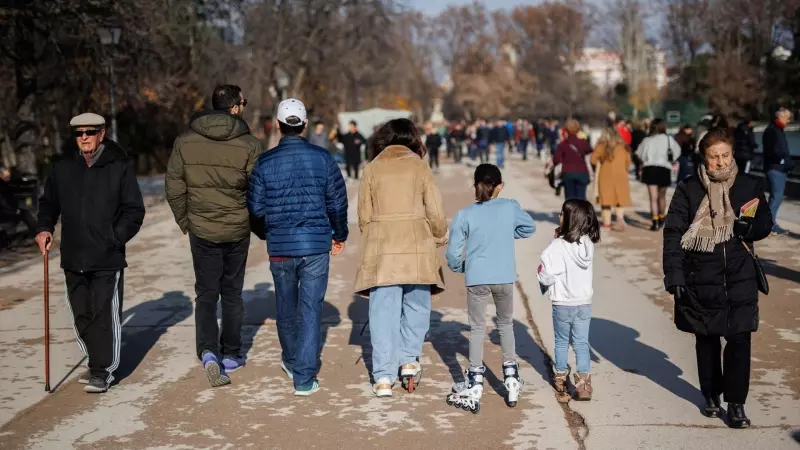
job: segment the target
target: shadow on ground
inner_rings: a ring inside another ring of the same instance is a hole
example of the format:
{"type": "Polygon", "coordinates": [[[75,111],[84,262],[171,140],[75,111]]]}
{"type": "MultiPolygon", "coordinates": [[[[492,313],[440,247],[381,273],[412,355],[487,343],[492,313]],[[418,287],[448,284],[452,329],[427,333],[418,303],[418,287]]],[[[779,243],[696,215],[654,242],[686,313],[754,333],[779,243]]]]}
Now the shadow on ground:
{"type": "Polygon", "coordinates": [[[775,260],[760,258],[759,259],[762,263],[763,268],[766,274],[770,276],[789,281],[800,283],[800,271],[799,271],[786,267],[779,266],[775,260]]]}
{"type": "Polygon", "coordinates": [[[616,322],[600,318],[592,318],[590,329],[590,343],[592,347],[600,356],[626,372],[644,376],[673,394],[697,406],[702,398],[700,391],[693,385],[681,378],[683,371],[669,360],[667,354],[660,350],[638,341],[640,333],[634,329],[616,322]]]}
{"type": "Polygon", "coordinates": [[[558,227],[559,221],[559,216],[560,212],[537,212],[529,210],[525,210],[533,220],[539,222],[547,222],[552,224],[558,227]]]}

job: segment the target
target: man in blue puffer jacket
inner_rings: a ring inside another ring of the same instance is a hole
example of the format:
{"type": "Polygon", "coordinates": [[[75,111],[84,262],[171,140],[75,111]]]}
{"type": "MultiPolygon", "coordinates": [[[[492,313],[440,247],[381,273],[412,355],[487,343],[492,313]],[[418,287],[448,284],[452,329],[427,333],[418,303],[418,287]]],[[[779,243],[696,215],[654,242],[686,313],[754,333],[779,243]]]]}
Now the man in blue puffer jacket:
{"type": "Polygon", "coordinates": [[[294,383],[296,396],[309,396],[319,389],[317,377],[320,346],[320,317],[328,280],[329,254],[338,255],[344,250],[348,233],[347,212],[348,202],[345,184],[339,168],[328,150],[311,144],[301,135],[307,124],[307,114],[303,103],[296,99],[286,99],[279,104],[277,116],[282,137],[278,145],[260,156],[251,174],[247,200],[250,213],[257,218],[263,218],[271,271],[275,283],[278,336],[282,350],[282,368],[294,383]]]}

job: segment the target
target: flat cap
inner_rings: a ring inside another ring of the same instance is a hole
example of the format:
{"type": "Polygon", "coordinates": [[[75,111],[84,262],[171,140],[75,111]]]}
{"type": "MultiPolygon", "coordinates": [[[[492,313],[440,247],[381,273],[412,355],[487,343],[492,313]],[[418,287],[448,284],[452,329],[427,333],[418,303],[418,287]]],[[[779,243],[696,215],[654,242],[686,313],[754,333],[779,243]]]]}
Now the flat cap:
{"type": "Polygon", "coordinates": [[[70,127],[97,126],[105,126],[105,119],[100,115],[92,113],[83,113],[72,118],[70,122],[70,127]]]}

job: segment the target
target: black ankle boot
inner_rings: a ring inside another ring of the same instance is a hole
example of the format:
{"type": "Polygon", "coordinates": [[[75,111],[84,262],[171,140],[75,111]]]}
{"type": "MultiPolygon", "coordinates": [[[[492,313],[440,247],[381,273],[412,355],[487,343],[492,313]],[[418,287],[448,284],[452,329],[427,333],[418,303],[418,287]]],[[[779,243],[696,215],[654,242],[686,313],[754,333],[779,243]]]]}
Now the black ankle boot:
{"type": "Polygon", "coordinates": [[[704,395],[705,401],[703,409],[703,413],[706,417],[715,418],[720,416],[721,404],[719,395],[704,395]]]}
{"type": "Polygon", "coordinates": [[[746,415],[744,409],[744,405],[735,403],[728,403],[728,408],[727,412],[729,421],[729,425],[733,428],[746,428],[750,427],[751,423],[750,419],[746,415]]]}
{"type": "Polygon", "coordinates": [[[665,219],[662,217],[658,219],[658,228],[660,229],[664,227],[665,219]]]}
{"type": "Polygon", "coordinates": [[[654,231],[654,232],[659,230],[659,220],[655,219],[653,219],[652,224],[651,228],[650,226],[650,231],[654,231]]]}

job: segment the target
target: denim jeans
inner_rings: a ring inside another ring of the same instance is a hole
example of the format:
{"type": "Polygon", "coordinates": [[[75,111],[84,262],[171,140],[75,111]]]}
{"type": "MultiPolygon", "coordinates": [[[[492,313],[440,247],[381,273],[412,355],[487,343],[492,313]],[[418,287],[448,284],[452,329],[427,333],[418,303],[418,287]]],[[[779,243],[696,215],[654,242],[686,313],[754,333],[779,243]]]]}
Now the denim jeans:
{"type": "Polygon", "coordinates": [[[505,143],[496,143],[495,145],[496,157],[497,166],[500,168],[504,168],[505,150],[505,143]]]}
{"type": "Polygon", "coordinates": [[[577,372],[582,373],[590,373],[590,361],[589,334],[592,308],[590,304],[577,306],[562,306],[554,305],[552,314],[555,338],[555,369],[559,372],[567,372],[568,364],[568,348],[571,343],[576,356],[577,372]]]}
{"type": "Polygon", "coordinates": [[[527,160],[528,149],[529,141],[527,140],[520,140],[519,143],[520,152],[521,152],[523,156],[523,160],[527,160]]]}
{"type": "Polygon", "coordinates": [[[776,229],[778,227],[777,217],[779,209],[784,198],[784,193],[787,180],[787,175],[785,172],[778,170],[771,170],[767,172],[767,176],[770,187],[770,195],[768,203],[776,229]]]}
{"type": "Polygon", "coordinates": [[[388,378],[392,384],[397,379],[399,366],[415,361],[421,354],[423,342],[430,325],[431,299],[431,285],[395,285],[376,287],[370,291],[369,312],[369,323],[372,351],[372,365],[373,379],[388,378]]]}
{"type": "Polygon", "coordinates": [[[320,349],[320,327],[322,306],[327,288],[329,267],[329,253],[323,253],[304,257],[289,258],[282,261],[270,261],[270,268],[275,285],[278,336],[282,351],[282,357],[286,367],[293,371],[295,388],[307,387],[314,381],[319,370],[317,359],[320,349]]]}
{"type": "Polygon", "coordinates": [[[586,192],[589,182],[589,178],[588,174],[570,173],[563,174],[563,184],[565,191],[566,200],[575,199],[586,200],[586,192]]]}

